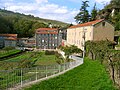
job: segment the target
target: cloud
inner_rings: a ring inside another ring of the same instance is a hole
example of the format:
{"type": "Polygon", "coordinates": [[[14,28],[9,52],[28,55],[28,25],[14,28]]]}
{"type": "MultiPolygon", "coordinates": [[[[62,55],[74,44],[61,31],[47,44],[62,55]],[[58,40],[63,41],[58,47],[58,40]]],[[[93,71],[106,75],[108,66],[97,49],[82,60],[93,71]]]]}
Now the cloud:
{"type": "Polygon", "coordinates": [[[74,22],[74,17],[78,12],[78,10],[74,9],[68,9],[68,8],[64,6],[60,6],[55,4],[46,4],[46,5],[41,7],[37,10],[39,10],[39,14],[38,12],[37,16],[41,16],[39,17],[50,19],[62,21],[69,23],[74,22]]]}
{"type": "Polygon", "coordinates": [[[24,13],[32,11],[37,9],[38,8],[34,6],[36,5],[32,3],[27,4],[29,3],[16,3],[18,4],[12,3],[5,3],[5,5],[8,11],[9,10],[13,11],[17,12],[15,11],[22,13],[24,13]]]}
{"type": "Polygon", "coordinates": [[[68,8],[64,6],[60,6],[55,4],[47,4],[45,5],[44,5],[38,8],[39,12],[49,14],[49,13],[54,14],[63,14],[68,12],[68,8]]]}
{"type": "Polygon", "coordinates": [[[37,4],[43,3],[47,3],[49,1],[47,0],[35,0],[37,4]]]}
{"type": "Polygon", "coordinates": [[[82,1],[80,0],[69,0],[69,1],[77,3],[80,3],[82,1]]]}
{"type": "Polygon", "coordinates": [[[108,3],[112,0],[94,0],[99,3],[105,3],[103,4],[108,3]]]}

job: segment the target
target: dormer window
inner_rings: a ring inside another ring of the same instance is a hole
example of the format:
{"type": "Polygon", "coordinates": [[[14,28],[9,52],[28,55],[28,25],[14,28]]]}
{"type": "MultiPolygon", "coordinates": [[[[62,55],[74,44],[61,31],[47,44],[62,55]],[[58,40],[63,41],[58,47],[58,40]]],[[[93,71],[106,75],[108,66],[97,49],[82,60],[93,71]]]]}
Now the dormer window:
{"type": "Polygon", "coordinates": [[[102,22],[102,26],[105,26],[105,22],[102,22]]]}

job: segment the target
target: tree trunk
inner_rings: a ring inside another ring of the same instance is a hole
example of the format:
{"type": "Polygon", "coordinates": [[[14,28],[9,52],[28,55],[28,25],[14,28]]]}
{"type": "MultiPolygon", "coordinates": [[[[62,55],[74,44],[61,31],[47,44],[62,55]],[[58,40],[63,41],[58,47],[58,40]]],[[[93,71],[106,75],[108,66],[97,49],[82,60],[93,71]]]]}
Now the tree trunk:
{"type": "Polygon", "coordinates": [[[111,64],[112,72],[112,78],[115,85],[115,81],[114,70],[114,66],[115,65],[111,64]]]}
{"type": "Polygon", "coordinates": [[[93,60],[94,58],[94,54],[91,50],[89,53],[89,57],[93,60]]]}
{"type": "Polygon", "coordinates": [[[115,78],[114,73],[115,75],[114,70],[114,66],[113,62],[109,56],[110,65],[112,70],[111,74],[112,72],[112,78],[114,85],[115,83],[115,78]]]}

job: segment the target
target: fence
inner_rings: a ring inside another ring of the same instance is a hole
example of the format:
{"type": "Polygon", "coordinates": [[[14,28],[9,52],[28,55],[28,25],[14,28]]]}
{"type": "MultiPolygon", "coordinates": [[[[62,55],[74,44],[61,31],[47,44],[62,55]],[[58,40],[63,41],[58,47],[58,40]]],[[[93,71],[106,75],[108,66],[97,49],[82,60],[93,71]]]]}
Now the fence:
{"type": "Polygon", "coordinates": [[[6,90],[4,89],[10,90],[14,90],[14,89],[19,87],[20,88],[24,86],[24,85],[29,83],[30,82],[37,81],[43,78],[49,78],[47,77],[52,76],[58,74],[62,72],[64,72],[73,68],[81,64],[82,64],[82,59],[80,60],[76,60],[72,62],[64,63],[66,64],[61,64],[42,66],[30,68],[20,69],[10,70],[0,71],[0,90],[6,90]]]}

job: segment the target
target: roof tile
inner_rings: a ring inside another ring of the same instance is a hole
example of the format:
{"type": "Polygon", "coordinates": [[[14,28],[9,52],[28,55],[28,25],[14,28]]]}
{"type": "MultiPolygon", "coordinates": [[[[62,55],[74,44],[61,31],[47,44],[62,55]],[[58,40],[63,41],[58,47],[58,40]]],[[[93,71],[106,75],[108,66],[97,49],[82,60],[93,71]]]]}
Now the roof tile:
{"type": "Polygon", "coordinates": [[[75,28],[79,27],[90,26],[98,23],[104,20],[105,19],[100,19],[98,20],[97,20],[85,23],[72,26],[69,28],[75,28]]]}
{"type": "Polygon", "coordinates": [[[0,36],[9,37],[17,37],[17,34],[0,34],[0,36]]]}
{"type": "Polygon", "coordinates": [[[37,31],[42,30],[59,30],[56,28],[38,28],[37,31]]]}

